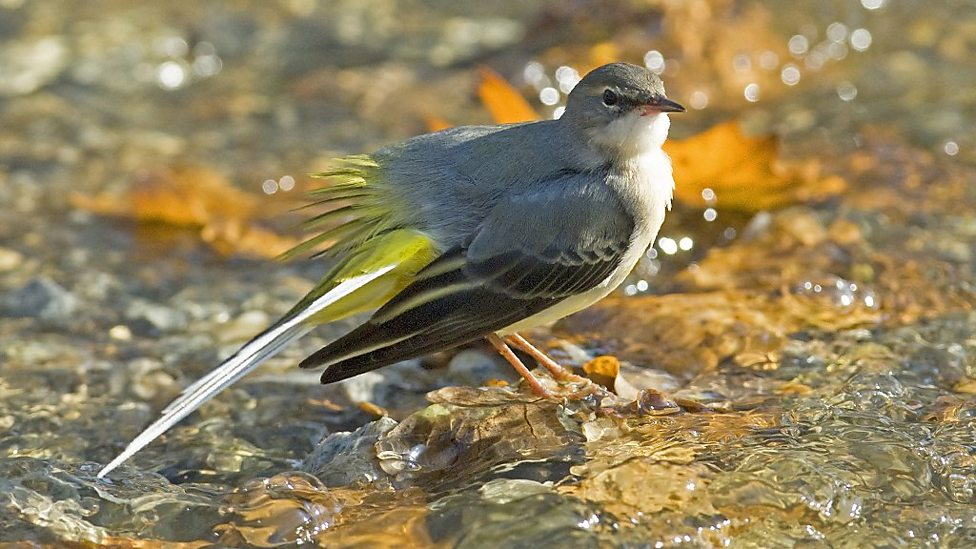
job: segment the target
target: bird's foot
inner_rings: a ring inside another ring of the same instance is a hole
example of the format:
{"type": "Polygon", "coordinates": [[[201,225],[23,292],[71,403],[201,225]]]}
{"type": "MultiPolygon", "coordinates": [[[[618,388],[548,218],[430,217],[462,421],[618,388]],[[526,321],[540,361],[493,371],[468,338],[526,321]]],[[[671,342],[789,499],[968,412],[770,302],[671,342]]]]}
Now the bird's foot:
{"type": "Polygon", "coordinates": [[[525,380],[530,389],[536,396],[550,400],[560,401],[567,400],[581,400],[593,395],[604,396],[608,392],[602,387],[587,378],[574,374],[557,363],[516,334],[506,338],[508,342],[529,354],[548,370],[554,382],[551,388],[546,386],[540,379],[533,375],[502,338],[495,334],[491,334],[485,338],[512,366],[525,380]]]}
{"type": "Polygon", "coordinates": [[[568,369],[562,366],[549,357],[543,352],[534,346],[523,337],[516,333],[506,337],[507,342],[517,347],[531,356],[541,365],[549,371],[553,378],[559,381],[578,382],[589,381],[588,379],[573,373],[568,369]]]}
{"type": "Polygon", "coordinates": [[[505,342],[497,334],[490,334],[485,338],[496,350],[519,374],[526,382],[529,386],[531,391],[537,396],[548,399],[554,397],[530,371],[505,342]]]}
{"type": "Polygon", "coordinates": [[[608,414],[629,416],[638,415],[666,415],[684,412],[698,412],[715,411],[713,407],[692,399],[672,396],[655,389],[643,389],[631,394],[633,398],[626,398],[613,392],[588,378],[577,375],[557,363],[517,334],[508,335],[504,340],[496,334],[490,334],[486,339],[513,367],[525,380],[533,394],[544,399],[562,402],[571,401],[582,401],[595,396],[602,404],[601,411],[608,414]],[[507,343],[515,346],[536,359],[552,375],[541,379],[532,374],[507,343]]]}

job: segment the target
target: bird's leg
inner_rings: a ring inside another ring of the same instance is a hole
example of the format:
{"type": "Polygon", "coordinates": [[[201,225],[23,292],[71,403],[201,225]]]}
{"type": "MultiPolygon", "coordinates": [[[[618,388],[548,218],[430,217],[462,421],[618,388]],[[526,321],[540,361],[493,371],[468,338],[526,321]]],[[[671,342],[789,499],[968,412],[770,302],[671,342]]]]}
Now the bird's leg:
{"type": "Polygon", "coordinates": [[[534,346],[523,337],[516,333],[506,336],[509,343],[517,347],[531,356],[550,372],[555,379],[562,381],[580,381],[583,379],[560,365],[534,346]]]}
{"type": "Polygon", "coordinates": [[[540,397],[547,398],[553,397],[541,384],[509,347],[497,334],[489,334],[486,339],[513,367],[526,381],[530,387],[533,393],[540,397]]]}

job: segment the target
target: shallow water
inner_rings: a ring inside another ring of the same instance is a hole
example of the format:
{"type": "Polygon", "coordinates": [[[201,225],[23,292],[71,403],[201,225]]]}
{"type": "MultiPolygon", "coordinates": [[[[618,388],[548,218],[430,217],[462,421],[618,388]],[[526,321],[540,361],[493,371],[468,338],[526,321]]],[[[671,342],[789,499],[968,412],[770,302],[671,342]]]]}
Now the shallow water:
{"type": "Polygon", "coordinates": [[[693,2],[632,4],[508,2],[458,7],[454,2],[238,2],[230,4],[0,0],[0,449],[0,541],[60,546],[378,546],[706,546],[969,547],[976,541],[976,283],[976,184],[976,2],[693,2]],[[676,203],[658,243],[618,295],[532,336],[566,364],[578,366],[599,354],[613,354],[631,390],[655,388],[710,404],[710,411],[655,410],[594,399],[559,406],[504,387],[476,389],[491,379],[515,380],[484,347],[398,365],[325,388],[294,364],[352,324],[324,327],[209,404],[104,481],[93,477],[176,394],[299,299],[328,266],[316,261],[273,262],[265,250],[296,236],[294,207],[313,172],[335,155],[366,151],[426,130],[429,116],[466,124],[491,120],[474,95],[479,63],[494,68],[550,116],[579,70],[614,58],[646,63],[663,71],[670,95],[692,109],[673,120],[672,136],[687,138],[722,120],[737,119],[752,133],[775,132],[783,138],[782,158],[842,179],[844,191],[815,201],[792,199],[762,211],[743,203],[676,203]],[[83,198],[121,196],[161,181],[187,191],[190,202],[213,184],[232,207],[255,209],[242,230],[233,220],[183,227],[94,213],[83,198]]]}

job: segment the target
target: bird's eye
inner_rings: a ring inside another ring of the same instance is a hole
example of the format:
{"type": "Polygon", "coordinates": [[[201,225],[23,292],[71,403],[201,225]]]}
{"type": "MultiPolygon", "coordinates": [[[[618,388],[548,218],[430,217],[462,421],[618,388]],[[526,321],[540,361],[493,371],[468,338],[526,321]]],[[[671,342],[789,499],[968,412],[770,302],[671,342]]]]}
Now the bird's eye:
{"type": "Polygon", "coordinates": [[[603,103],[607,106],[611,106],[615,105],[618,101],[618,96],[613,90],[608,89],[603,92],[602,99],[603,103]]]}

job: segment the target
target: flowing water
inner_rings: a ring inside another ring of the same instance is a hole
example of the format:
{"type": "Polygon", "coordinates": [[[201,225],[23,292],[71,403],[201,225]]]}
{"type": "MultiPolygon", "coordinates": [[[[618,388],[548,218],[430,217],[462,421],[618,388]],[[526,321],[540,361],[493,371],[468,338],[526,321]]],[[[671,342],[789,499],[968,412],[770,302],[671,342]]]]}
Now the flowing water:
{"type": "Polygon", "coordinates": [[[976,542],[976,132],[976,1],[896,1],[490,2],[384,0],[177,2],[0,0],[0,542],[33,547],[522,546],[637,547],[973,547],[976,542]],[[308,176],[337,155],[368,151],[424,131],[434,123],[484,123],[492,119],[475,94],[480,65],[491,67],[516,87],[542,116],[555,116],[581,70],[616,58],[641,63],[663,74],[670,95],[690,109],[672,118],[672,136],[680,141],[726,120],[738,120],[750,135],[778,134],[782,142],[772,173],[730,185],[740,168],[722,170],[736,143],[693,147],[690,168],[676,161],[676,179],[716,162],[715,185],[693,190],[675,204],[658,242],[617,296],[532,336],[567,365],[579,366],[598,355],[615,356],[617,401],[546,402],[488,380],[515,380],[484,346],[394,366],[330,387],[294,365],[352,323],[323,327],[207,405],[103,481],[94,475],[181,390],[297,301],[329,265],[315,261],[275,262],[269,258],[299,236],[294,226],[308,176]],[[654,388],[709,407],[649,408],[654,388]],[[788,168],[796,174],[786,187],[769,188],[769,180],[788,168]]]}

